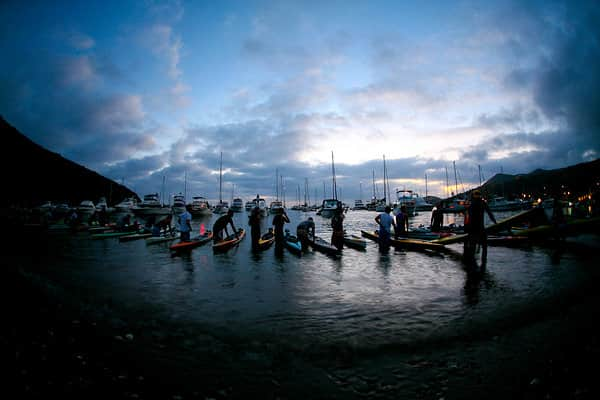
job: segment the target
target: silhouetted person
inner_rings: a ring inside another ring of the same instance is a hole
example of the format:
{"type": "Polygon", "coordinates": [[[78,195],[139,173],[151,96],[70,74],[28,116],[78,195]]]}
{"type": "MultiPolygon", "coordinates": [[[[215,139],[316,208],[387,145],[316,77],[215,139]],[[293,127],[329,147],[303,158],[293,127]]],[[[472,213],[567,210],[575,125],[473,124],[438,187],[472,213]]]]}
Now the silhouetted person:
{"type": "Polygon", "coordinates": [[[303,251],[307,251],[310,240],[314,241],[315,237],[315,224],[313,218],[309,217],[307,220],[302,222],[298,224],[296,234],[301,243],[303,251]]]}
{"type": "Polygon", "coordinates": [[[273,217],[272,225],[274,226],[275,242],[276,249],[283,249],[284,239],[284,224],[290,222],[289,218],[285,210],[281,213],[283,214],[278,214],[273,217]]]}
{"type": "Polygon", "coordinates": [[[491,220],[495,223],[497,223],[495,218],[488,205],[482,198],[479,190],[472,191],[471,201],[466,211],[465,222],[465,231],[468,235],[467,239],[465,242],[465,256],[471,257],[474,254],[475,248],[477,244],[481,245],[482,251],[482,259],[485,262],[487,254],[487,234],[485,230],[484,217],[484,212],[487,213],[491,220]],[[470,250],[473,254],[468,253],[470,250]]]}
{"type": "Polygon", "coordinates": [[[331,240],[332,245],[336,247],[339,251],[343,248],[344,240],[344,233],[343,222],[344,218],[343,209],[341,203],[338,203],[338,206],[335,211],[331,221],[331,226],[333,230],[331,240]]]}
{"type": "Polygon", "coordinates": [[[406,236],[407,231],[409,226],[408,215],[407,210],[405,205],[402,205],[399,210],[395,217],[395,237],[397,238],[402,236],[406,236]]]}
{"type": "Polygon", "coordinates": [[[261,236],[261,232],[262,214],[257,204],[251,211],[248,222],[251,232],[251,237],[252,249],[257,252],[259,249],[258,243],[261,236]]]}
{"type": "Polygon", "coordinates": [[[231,225],[233,232],[237,237],[238,232],[234,224],[233,219],[234,211],[230,209],[226,214],[218,218],[213,225],[213,241],[217,242],[224,239],[230,235],[227,229],[227,225],[231,225]],[[223,232],[225,232],[227,236],[223,236],[223,232]]]}
{"type": "Polygon", "coordinates": [[[431,224],[431,231],[436,232],[437,232],[441,231],[443,224],[443,214],[442,207],[441,203],[437,203],[439,204],[434,208],[432,212],[430,226],[431,224]]]}

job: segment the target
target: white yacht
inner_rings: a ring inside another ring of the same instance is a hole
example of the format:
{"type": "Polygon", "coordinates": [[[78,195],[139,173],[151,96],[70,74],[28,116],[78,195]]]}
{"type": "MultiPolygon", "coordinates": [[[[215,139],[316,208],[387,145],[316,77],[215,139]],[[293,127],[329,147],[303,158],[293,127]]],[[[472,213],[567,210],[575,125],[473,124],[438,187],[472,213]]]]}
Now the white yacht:
{"type": "Polygon", "coordinates": [[[257,197],[252,201],[253,205],[252,207],[258,206],[262,216],[266,217],[268,213],[266,202],[263,198],[260,198],[257,194],[257,197]]]}
{"type": "Polygon", "coordinates": [[[172,211],[170,207],[163,207],[160,201],[159,193],[154,193],[150,194],[144,195],[142,202],[136,206],[132,208],[134,214],[143,218],[151,216],[172,214],[172,211]]]}
{"type": "Polygon", "coordinates": [[[367,210],[367,208],[365,204],[363,203],[362,199],[358,199],[357,201],[356,199],[354,205],[353,210],[367,210]]]}
{"type": "Polygon", "coordinates": [[[514,200],[510,201],[502,197],[493,197],[488,203],[489,208],[493,211],[513,211],[520,210],[524,207],[522,201],[518,200],[514,200]]]}
{"type": "Polygon", "coordinates": [[[396,192],[397,197],[397,201],[394,207],[394,212],[395,214],[399,211],[402,206],[406,206],[406,211],[409,216],[414,216],[416,207],[416,199],[414,195],[412,190],[408,190],[404,189],[403,190],[397,189],[396,192]]]}
{"type": "Polygon", "coordinates": [[[136,205],[136,201],[132,198],[127,198],[122,201],[114,206],[115,211],[120,212],[130,212],[136,205]]]}
{"type": "Polygon", "coordinates": [[[413,193],[415,200],[415,211],[430,211],[433,209],[434,205],[428,202],[424,198],[420,196],[416,193],[413,193]]]}
{"type": "Polygon", "coordinates": [[[276,200],[270,203],[269,212],[274,215],[281,214],[284,212],[284,207],[282,202],[278,200],[276,200]]]}
{"type": "Polygon", "coordinates": [[[78,214],[80,218],[85,218],[90,216],[96,212],[96,208],[93,202],[89,200],[83,200],[76,209],[77,213],[78,214]]]}
{"type": "Polygon", "coordinates": [[[235,212],[240,212],[244,210],[244,204],[242,199],[240,198],[234,198],[231,205],[231,209],[235,212]]]}
{"type": "Polygon", "coordinates": [[[204,216],[211,215],[212,211],[209,203],[204,197],[200,196],[194,196],[192,199],[191,209],[190,211],[192,215],[197,216],[204,216]]]}
{"type": "Polygon", "coordinates": [[[173,201],[172,208],[174,215],[178,215],[182,213],[186,210],[186,205],[185,198],[183,194],[180,193],[173,196],[173,201]]]}
{"type": "Polygon", "coordinates": [[[214,207],[213,212],[216,214],[226,214],[229,210],[229,203],[226,201],[221,201],[214,207]]]}
{"type": "Polygon", "coordinates": [[[341,206],[341,202],[339,200],[335,199],[324,199],[320,211],[320,215],[325,218],[332,218],[336,209],[341,206]]]}

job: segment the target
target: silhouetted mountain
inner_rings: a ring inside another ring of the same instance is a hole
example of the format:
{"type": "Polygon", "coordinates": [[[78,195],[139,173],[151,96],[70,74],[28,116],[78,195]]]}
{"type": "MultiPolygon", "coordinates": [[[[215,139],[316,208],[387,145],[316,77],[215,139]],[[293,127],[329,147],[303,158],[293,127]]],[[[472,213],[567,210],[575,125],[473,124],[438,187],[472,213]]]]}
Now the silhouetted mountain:
{"type": "Polygon", "coordinates": [[[73,206],[77,205],[83,200],[91,200],[95,203],[102,197],[106,197],[110,206],[128,197],[139,198],[135,193],[126,187],[42,147],[29,139],[8,123],[0,115],[0,131],[6,147],[1,162],[1,168],[4,176],[3,183],[3,194],[0,204],[4,207],[12,205],[29,206],[36,206],[46,201],[65,202],[73,206]]]}
{"type": "Polygon", "coordinates": [[[488,197],[495,196],[503,196],[511,199],[519,197],[523,194],[530,194],[536,198],[543,198],[556,196],[562,198],[575,198],[584,194],[597,192],[600,188],[600,158],[593,161],[559,169],[549,170],[537,169],[530,173],[513,175],[505,174],[497,174],[482,185],[481,190],[488,197]]]}

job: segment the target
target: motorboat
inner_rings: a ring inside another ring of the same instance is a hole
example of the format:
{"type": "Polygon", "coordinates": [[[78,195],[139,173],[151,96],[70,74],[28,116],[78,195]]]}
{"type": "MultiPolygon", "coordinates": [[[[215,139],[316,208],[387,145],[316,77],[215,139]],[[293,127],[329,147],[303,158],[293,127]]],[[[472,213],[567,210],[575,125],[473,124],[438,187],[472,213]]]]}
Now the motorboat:
{"type": "Polygon", "coordinates": [[[367,210],[367,208],[363,202],[362,199],[358,199],[356,200],[354,205],[353,210],[367,210]]]}
{"type": "Polygon", "coordinates": [[[122,201],[114,206],[115,211],[120,212],[130,212],[136,205],[136,201],[132,198],[127,198],[122,201]]]}
{"type": "Polygon", "coordinates": [[[96,205],[96,210],[99,211],[110,212],[114,211],[114,208],[112,208],[108,207],[107,201],[105,197],[101,197],[96,205]]]}
{"type": "Polygon", "coordinates": [[[412,190],[400,189],[396,190],[397,201],[394,206],[394,213],[397,214],[403,205],[404,207],[405,205],[408,216],[414,216],[416,208],[416,198],[412,190]]]}
{"type": "Polygon", "coordinates": [[[244,204],[242,199],[240,198],[234,198],[231,205],[231,209],[235,212],[240,212],[244,210],[244,204]]]}
{"type": "Polygon", "coordinates": [[[214,207],[213,212],[216,214],[226,214],[229,210],[229,203],[226,201],[221,201],[214,207]]]}
{"type": "Polygon", "coordinates": [[[253,208],[257,206],[258,206],[262,216],[266,217],[268,213],[266,202],[263,198],[260,198],[257,194],[257,197],[252,201],[253,207],[252,205],[253,208]]]}
{"type": "Polygon", "coordinates": [[[193,216],[204,216],[211,215],[212,211],[209,203],[204,197],[200,196],[193,196],[192,200],[190,212],[193,216]]]}
{"type": "Polygon", "coordinates": [[[514,211],[523,209],[523,202],[520,200],[508,200],[503,197],[493,197],[488,203],[489,208],[493,211],[514,211]]]}
{"type": "Polygon", "coordinates": [[[419,193],[413,193],[415,200],[415,211],[430,211],[433,209],[434,205],[428,202],[422,197],[417,194],[419,193]]]}
{"type": "Polygon", "coordinates": [[[284,207],[282,202],[278,200],[276,200],[270,203],[269,212],[274,215],[281,214],[285,213],[284,212],[284,207]]]}
{"type": "Polygon", "coordinates": [[[96,208],[94,204],[91,200],[83,200],[76,209],[77,213],[79,214],[80,218],[92,216],[96,211],[96,208]]]}
{"type": "Polygon", "coordinates": [[[174,214],[178,215],[182,213],[186,210],[186,206],[185,197],[183,194],[180,193],[175,195],[174,194],[173,199],[172,210],[174,214]]]}
{"type": "Polygon", "coordinates": [[[167,215],[172,213],[172,209],[169,207],[163,207],[160,200],[158,193],[145,194],[141,203],[135,206],[131,210],[135,215],[143,218],[147,218],[151,216],[163,215],[167,215]]]}
{"type": "Polygon", "coordinates": [[[464,213],[468,204],[467,200],[460,198],[454,198],[452,199],[444,200],[442,203],[442,213],[464,213]]]}
{"type": "Polygon", "coordinates": [[[320,210],[320,215],[325,218],[332,218],[335,212],[338,208],[342,206],[341,202],[339,200],[335,199],[324,199],[320,210]]]}

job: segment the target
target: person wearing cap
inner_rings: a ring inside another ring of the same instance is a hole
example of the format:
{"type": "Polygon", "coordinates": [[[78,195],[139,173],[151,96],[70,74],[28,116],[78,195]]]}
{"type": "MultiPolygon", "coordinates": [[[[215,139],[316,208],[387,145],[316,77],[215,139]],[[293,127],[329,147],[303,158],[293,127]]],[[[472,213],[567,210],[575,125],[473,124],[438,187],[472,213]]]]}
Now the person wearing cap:
{"type": "Polygon", "coordinates": [[[301,242],[303,251],[306,251],[308,248],[309,241],[313,240],[314,242],[315,236],[315,224],[313,218],[310,216],[307,220],[302,222],[298,224],[296,233],[297,237],[301,242]]]}
{"type": "Polygon", "coordinates": [[[485,259],[487,252],[487,235],[485,229],[484,211],[495,224],[497,222],[493,214],[486,201],[483,199],[479,190],[474,190],[471,195],[471,201],[466,211],[465,220],[465,232],[469,235],[465,244],[469,243],[470,245],[481,244],[484,253],[482,258],[485,259]]]}
{"type": "MultiPolygon", "coordinates": [[[[179,229],[180,233],[180,241],[184,242],[185,241],[190,241],[190,235],[192,228],[191,223],[192,217],[186,207],[183,212],[179,215],[178,220],[179,229]]],[[[169,223],[170,226],[170,220],[169,223]]]]}
{"type": "Polygon", "coordinates": [[[213,241],[216,242],[220,241],[229,236],[229,233],[227,229],[227,225],[231,225],[233,232],[237,237],[238,231],[235,226],[233,220],[234,210],[229,209],[227,213],[217,219],[213,225],[213,241]],[[225,232],[227,236],[223,236],[223,232],[225,232]]]}

